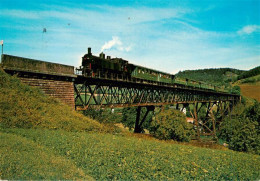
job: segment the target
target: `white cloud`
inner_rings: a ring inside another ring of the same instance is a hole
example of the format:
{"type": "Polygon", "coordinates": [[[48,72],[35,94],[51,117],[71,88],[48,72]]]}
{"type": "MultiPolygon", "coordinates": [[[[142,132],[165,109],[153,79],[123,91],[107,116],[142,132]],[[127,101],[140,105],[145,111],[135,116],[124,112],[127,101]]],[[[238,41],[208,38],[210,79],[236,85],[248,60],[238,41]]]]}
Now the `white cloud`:
{"type": "Polygon", "coordinates": [[[256,25],[249,25],[245,26],[241,29],[238,31],[238,34],[242,35],[247,34],[248,35],[255,32],[260,30],[260,26],[256,25]]]}

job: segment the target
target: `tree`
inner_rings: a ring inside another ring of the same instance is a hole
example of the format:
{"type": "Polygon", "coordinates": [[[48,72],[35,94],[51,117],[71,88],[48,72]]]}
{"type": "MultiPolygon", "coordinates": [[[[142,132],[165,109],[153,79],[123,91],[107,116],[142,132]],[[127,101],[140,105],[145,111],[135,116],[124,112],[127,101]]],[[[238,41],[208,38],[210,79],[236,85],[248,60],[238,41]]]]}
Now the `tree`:
{"type": "Polygon", "coordinates": [[[135,124],[136,116],[136,108],[132,108],[128,107],[129,108],[124,108],[122,112],[123,115],[122,122],[124,126],[129,128],[129,130],[133,129],[135,124]]]}
{"type": "Polygon", "coordinates": [[[237,105],[234,109],[232,113],[224,119],[223,123],[221,124],[220,131],[218,136],[229,144],[229,148],[238,151],[250,152],[253,153],[260,154],[260,103],[256,102],[253,106],[246,107],[242,105],[237,105]]]}
{"type": "Polygon", "coordinates": [[[230,92],[230,93],[240,95],[241,93],[241,88],[240,87],[236,85],[237,86],[232,87],[231,91],[230,92]]]}
{"type": "Polygon", "coordinates": [[[169,140],[167,139],[172,139],[178,141],[190,141],[191,137],[194,133],[193,127],[194,126],[189,123],[186,122],[186,118],[184,114],[181,112],[177,110],[173,109],[169,109],[161,112],[154,116],[151,122],[149,130],[152,135],[160,139],[169,140]]]}

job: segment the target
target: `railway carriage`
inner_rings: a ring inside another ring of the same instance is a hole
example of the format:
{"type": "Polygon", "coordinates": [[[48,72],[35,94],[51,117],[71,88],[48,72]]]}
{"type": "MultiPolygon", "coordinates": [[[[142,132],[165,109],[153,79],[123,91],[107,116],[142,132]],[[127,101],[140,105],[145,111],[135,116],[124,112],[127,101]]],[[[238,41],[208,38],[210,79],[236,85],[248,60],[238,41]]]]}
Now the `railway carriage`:
{"type": "Polygon", "coordinates": [[[82,66],[76,70],[80,72],[84,76],[97,78],[114,79],[146,83],[151,83],[160,85],[163,84],[170,84],[175,86],[179,86],[181,87],[186,86],[203,89],[218,90],[224,91],[223,89],[201,82],[175,77],[175,75],[151,69],[137,65],[132,64],[127,61],[121,58],[112,58],[109,56],[105,57],[105,53],[100,53],[99,57],[91,54],[91,48],[88,48],[88,53],[82,57],[82,66]]]}

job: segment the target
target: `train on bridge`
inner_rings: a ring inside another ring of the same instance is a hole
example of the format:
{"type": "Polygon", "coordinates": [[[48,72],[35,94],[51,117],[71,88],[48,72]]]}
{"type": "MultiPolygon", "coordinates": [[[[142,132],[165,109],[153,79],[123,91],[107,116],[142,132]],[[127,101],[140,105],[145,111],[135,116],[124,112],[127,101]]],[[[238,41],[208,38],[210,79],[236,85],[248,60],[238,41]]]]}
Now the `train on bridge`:
{"type": "Polygon", "coordinates": [[[76,68],[77,73],[87,77],[100,78],[115,80],[122,80],[135,82],[156,84],[157,85],[174,85],[180,87],[193,87],[203,89],[207,89],[216,91],[227,92],[222,86],[222,88],[215,86],[202,82],[195,81],[193,80],[180,78],[175,76],[175,75],[156,70],[137,65],[133,64],[128,61],[121,58],[112,58],[108,55],[107,58],[103,52],[98,56],[93,55],[90,48],[88,48],[88,53],[82,57],[82,65],[78,68],[76,68]]]}

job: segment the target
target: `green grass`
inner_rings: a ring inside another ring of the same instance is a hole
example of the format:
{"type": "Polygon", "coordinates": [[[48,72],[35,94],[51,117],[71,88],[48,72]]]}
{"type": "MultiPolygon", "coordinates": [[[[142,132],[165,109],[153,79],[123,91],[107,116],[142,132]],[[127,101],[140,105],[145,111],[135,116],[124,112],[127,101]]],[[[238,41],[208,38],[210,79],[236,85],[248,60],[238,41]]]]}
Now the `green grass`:
{"type": "Polygon", "coordinates": [[[93,180],[93,178],[85,174],[82,169],[77,168],[74,163],[70,160],[60,156],[54,154],[52,150],[40,145],[29,139],[23,137],[8,133],[4,133],[0,132],[0,139],[1,143],[0,154],[0,179],[22,180],[41,179],[54,179],[58,180],[63,179],[82,179],[93,180]]]}
{"type": "Polygon", "coordinates": [[[40,128],[57,129],[61,129],[69,131],[104,131],[105,128],[99,123],[96,121],[86,117],[72,110],[72,108],[64,104],[57,100],[47,96],[40,90],[21,83],[19,79],[10,76],[5,73],[0,69],[0,124],[7,128],[15,127],[20,128],[40,128]]]}
{"type": "Polygon", "coordinates": [[[64,179],[62,178],[71,179],[84,178],[84,174],[99,180],[117,180],[121,179],[126,180],[167,180],[171,179],[178,180],[206,179],[221,180],[225,179],[234,180],[255,180],[259,179],[260,161],[260,156],[231,151],[217,150],[170,143],[166,142],[133,137],[129,136],[98,133],[70,132],[59,130],[35,129],[19,129],[1,129],[1,142],[5,140],[6,144],[0,148],[2,157],[0,165],[1,171],[1,179],[17,179],[30,178],[30,174],[34,174],[33,179],[43,179],[41,173],[45,172],[44,168],[50,168],[52,172],[48,172],[44,178],[51,179],[64,179]],[[57,164],[51,164],[47,160],[43,160],[45,156],[43,150],[47,150],[48,158],[57,164]],[[24,150],[24,154],[15,155],[13,150],[24,150]],[[65,171],[72,169],[71,175],[67,176],[65,171]],[[29,161],[33,158],[37,158],[36,163],[29,161]],[[72,165],[71,167],[59,163],[67,163],[72,165]],[[40,150],[40,156],[34,154],[40,150]],[[32,169],[30,165],[36,165],[32,169]],[[59,170],[65,170],[63,174],[59,170]],[[21,141],[24,145],[19,145],[21,141]],[[21,159],[25,161],[17,161],[15,161],[21,159]],[[42,165],[39,165],[43,159],[42,165]],[[55,166],[55,170],[51,169],[55,166]],[[17,172],[15,168],[19,168],[17,172]],[[12,158],[11,160],[6,158],[12,158]]]}

